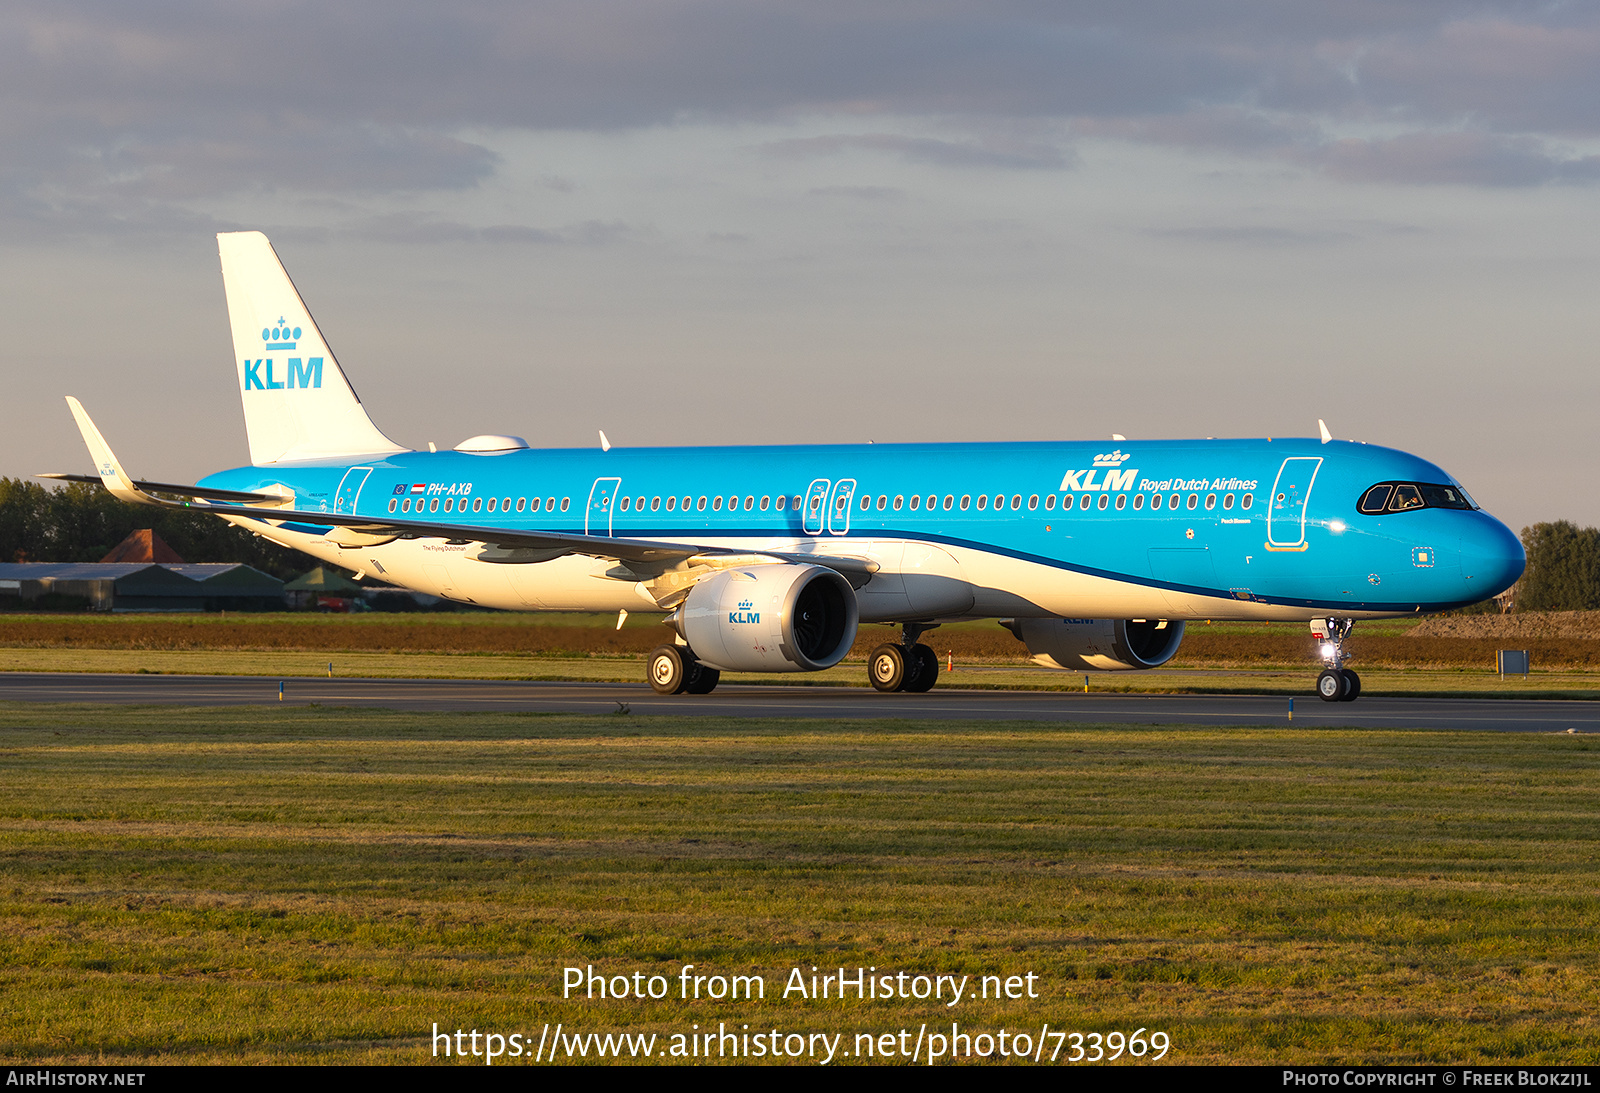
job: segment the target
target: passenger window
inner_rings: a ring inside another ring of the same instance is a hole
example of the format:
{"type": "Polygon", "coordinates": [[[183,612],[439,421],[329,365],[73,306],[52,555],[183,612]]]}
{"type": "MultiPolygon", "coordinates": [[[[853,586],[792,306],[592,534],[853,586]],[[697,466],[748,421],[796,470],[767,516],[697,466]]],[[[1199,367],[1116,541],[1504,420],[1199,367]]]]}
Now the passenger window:
{"type": "Polygon", "coordinates": [[[1390,484],[1380,484],[1372,487],[1364,494],[1358,504],[1358,511],[1364,514],[1377,514],[1385,511],[1392,488],[1390,484]]]}
{"type": "Polygon", "coordinates": [[[447,497],[444,502],[444,511],[448,513],[453,511],[454,503],[453,499],[447,497]]]}
{"type": "Polygon", "coordinates": [[[545,502],[545,508],[547,512],[553,512],[556,508],[556,499],[553,497],[548,497],[545,502]]]}
{"type": "MultiPolygon", "coordinates": [[[[525,498],[518,497],[516,504],[516,511],[520,513],[524,511],[525,505],[525,498]]],[[[539,507],[539,502],[538,498],[533,498],[532,511],[537,512],[539,507]]]]}
{"type": "Polygon", "coordinates": [[[488,500],[487,512],[493,513],[496,511],[498,499],[491,496],[488,500]]]}
{"type": "Polygon", "coordinates": [[[1231,510],[1234,504],[1235,499],[1233,493],[1229,493],[1224,495],[1222,503],[1224,510],[1231,510]]]}
{"type": "Polygon", "coordinates": [[[1018,495],[1014,495],[1012,499],[1011,508],[1016,511],[1020,511],[1022,507],[1022,499],[1020,494],[1018,495]]]}
{"type": "Polygon", "coordinates": [[[953,495],[945,495],[943,503],[943,507],[945,511],[951,510],[954,506],[954,499],[953,495]]]}
{"type": "Polygon", "coordinates": [[[739,499],[736,494],[729,497],[727,502],[728,506],[728,511],[734,512],[739,510],[739,499]]]}
{"type": "Polygon", "coordinates": [[[1187,507],[1190,511],[1196,509],[1199,495],[1192,493],[1188,496],[1187,503],[1187,507]]]}
{"type": "Polygon", "coordinates": [[[928,495],[926,502],[926,508],[930,510],[935,509],[937,501],[936,495],[928,495]]]}
{"type": "Polygon", "coordinates": [[[1150,504],[1152,510],[1159,510],[1162,506],[1162,495],[1158,494],[1151,495],[1150,504]]]}
{"type": "Polygon", "coordinates": [[[1411,509],[1424,507],[1425,503],[1418,487],[1411,484],[1396,485],[1388,506],[1391,511],[1403,511],[1411,509]]]}
{"type": "Polygon", "coordinates": [[[1127,495],[1123,493],[1119,493],[1116,497],[1115,506],[1118,511],[1122,510],[1125,508],[1127,501],[1127,495]]]}
{"type": "Polygon", "coordinates": [[[391,498],[388,505],[388,510],[390,513],[394,513],[398,507],[398,503],[397,499],[391,498]]]}
{"type": "Polygon", "coordinates": [[[753,496],[746,496],[744,503],[744,507],[745,511],[753,511],[755,507],[755,500],[753,496]]]}
{"type": "Polygon", "coordinates": [[[904,499],[903,495],[896,495],[893,500],[892,506],[894,511],[900,511],[902,508],[904,503],[904,499]]]}
{"type": "Polygon", "coordinates": [[[863,494],[861,499],[861,503],[860,507],[862,511],[867,511],[871,508],[872,502],[871,496],[863,494]]]}
{"type": "Polygon", "coordinates": [[[1037,510],[1039,503],[1039,495],[1030,495],[1028,502],[1028,507],[1029,511],[1037,510]]]}
{"type": "Polygon", "coordinates": [[[430,501],[429,510],[431,512],[437,512],[439,505],[439,498],[435,498],[430,501]]]}
{"type": "Polygon", "coordinates": [[[1082,494],[1079,505],[1080,510],[1085,510],[1089,509],[1092,503],[1091,498],[1088,494],[1082,494]]]}
{"type": "Polygon", "coordinates": [[[666,507],[668,512],[675,511],[677,502],[676,496],[669,496],[666,500],[666,507]]]}
{"type": "Polygon", "coordinates": [[[876,506],[878,511],[884,511],[888,506],[888,500],[887,495],[879,495],[876,506]]]}
{"type": "Polygon", "coordinates": [[[960,502],[960,509],[964,511],[968,510],[971,502],[971,498],[970,495],[963,495],[960,502]]]}
{"type": "Polygon", "coordinates": [[[1134,494],[1133,507],[1136,511],[1141,510],[1144,504],[1145,495],[1141,494],[1134,494]]]}
{"type": "Polygon", "coordinates": [[[1207,494],[1205,502],[1205,508],[1209,511],[1214,509],[1216,504],[1216,494],[1207,494]]]}
{"type": "Polygon", "coordinates": [[[1170,495],[1168,502],[1168,508],[1175,510],[1180,507],[1180,494],[1174,493],[1170,495]]]}
{"type": "Polygon", "coordinates": [[[921,501],[920,495],[913,495],[910,499],[909,506],[912,511],[915,511],[919,509],[921,501]]]}
{"type": "Polygon", "coordinates": [[[642,513],[645,509],[646,503],[646,498],[641,495],[635,500],[635,510],[642,513]]]}
{"type": "Polygon", "coordinates": [[[483,506],[483,499],[480,497],[474,499],[472,511],[476,513],[481,511],[483,506]]]}
{"type": "Polygon", "coordinates": [[[705,511],[707,503],[707,498],[705,495],[701,495],[698,499],[696,506],[697,511],[705,511]]]}
{"type": "MultiPolygon", "coordinates": [[[[512,506],[512,501],[510,497],[506,497],[502,501],[501,507],[503,511],[510,511],[512,506]]],[[[518,511],[520,511],[522,507],[519,502],[518,511]]]]}
{"type": "Polygon", "coordinates": [[[1056,495],[1053,493],[1046,496],[1045,501],[1045,505],[1046,511],[1054,510],[1056,502],[1056,495]]]}
{"type": "Polygon", "coordinates": [[[625,495],[621,500],[620,507],[621,511],[625,512],[629,511],[630,507],[631,498],[625,495]]]}
{"type": "Polygon", "coordinates": [[[1253,494],[1249,493],[1245,493],[1241,499],[1241,508],[1247,510],[1251,508],[1253,504],[1253,494]]]}
{"type": "MultiPolygon", "coordinates": [[[[980,512],[986,508],[988,499],[987,495],[979,495],[977,502],[977,507],[980,512]]],[[[964,497],[962,508],[966,509],[965,499],[964,497]]]]}
{"type": "Polygon", "coordinates": [[[409,498],[402,501],[401,506],[401,511],[405,513],[409,513],[411,508],[411,502],[409,498]]]}
{"type": "MultiPolygon", "coordinates": [[[[682,510],[687,511],[691,510],[693,498],[689,496],[685,496],[682,500],[682,510]]],[[[704,499],[702,496],[701,501],[701,508],[704,509],[704,499]]]]}
{"type": "Polygon", "coordinates": [[[779,495],[776,500],[776,511],[784,511],[786,506],[787,495],[779,495]]]}
{"type": "Polygon", "coordinates": [[[652,496],[650,504],[650,510],[654,512],[659,510],[661,503],[661,498],[658,496],[652,496]]]}
{"type": "MultiPolygon", "coordinates": [[[[720,511],[722,507],[722,497],[719,495],[712,498],[712,511],[720,511]]],[[[701,507],[704,508],[704,503],[702,499],[701,507]]]]}
{"type": "Polygon", "coordinates": [[[764,512],[768,510],[770,503],[770,495],[763,495],[760,500],[760,510],[764,512]]]}
{"type": "Polygon", "coordinates": [[[561,502],[561,511],[565,512],[569,510],[570,499],[564,497],[561,502]]]}
{"type": "Polygon", "coordinates": [[[1109,496],[1103,493],[1099,495],[1097,507],[1101,510],[1105,510],[1108,506],[1109,502],[1109,496]]]}

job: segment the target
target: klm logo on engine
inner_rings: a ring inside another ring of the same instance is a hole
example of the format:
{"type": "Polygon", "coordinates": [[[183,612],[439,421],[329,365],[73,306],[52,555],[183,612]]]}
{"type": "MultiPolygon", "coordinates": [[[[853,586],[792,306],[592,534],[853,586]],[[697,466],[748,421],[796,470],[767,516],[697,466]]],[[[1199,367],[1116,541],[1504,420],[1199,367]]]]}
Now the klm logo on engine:
{"type": "Polygon", "coordinates": [[[729,612],[728,618],[729,624],[740,623],[760,623],[760,613],[753,610],[753,600],[744,600],[739,602],[737,611],[729,612]]]}
{"type": "Polygon", "coordinates": [[[1131,458],[1131,453],[1116,451],[1096,455],[1090,469],[1066,471],[1059,489],[1063,491],[1105,491],[1134,489],[1137,473],[1137,468],[1123,469],[1122,465],[1131,458]]]}
{"type": "MultiPolygon", "coordinates": [[[[280,377],[275,379],[275,360],[271,356],[253,360],[245,359],[243,363],[244,390],[321,389],[324,357],[288,357],[285,361],[285,373],[280,377]]],[[[263,350],[268,353],[295,350],[302,333],[301,327],[289,327],[281,316],[276,326],[262,329],[263,350]]]]}

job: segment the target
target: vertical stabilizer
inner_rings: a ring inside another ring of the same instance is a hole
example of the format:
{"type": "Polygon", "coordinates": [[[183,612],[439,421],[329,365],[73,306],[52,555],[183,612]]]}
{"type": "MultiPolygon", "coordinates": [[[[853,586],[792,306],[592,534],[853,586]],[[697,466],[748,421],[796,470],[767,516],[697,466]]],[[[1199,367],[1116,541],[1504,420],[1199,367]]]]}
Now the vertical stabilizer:
{"type": "Polygon", "coordinates": [[[373,425],[265,235],[259,232],[219,233],[218,242],[252,463],[258,465],[311,459],[376,456],[408,450],[393,443],[373,425]]]}

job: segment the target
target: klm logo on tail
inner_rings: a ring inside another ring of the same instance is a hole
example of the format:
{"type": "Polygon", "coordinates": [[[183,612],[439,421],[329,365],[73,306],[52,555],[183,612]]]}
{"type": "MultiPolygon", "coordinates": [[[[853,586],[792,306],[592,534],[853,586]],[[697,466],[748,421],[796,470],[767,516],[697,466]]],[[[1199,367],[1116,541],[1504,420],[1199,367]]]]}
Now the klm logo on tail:
{"type": "MultiPolygon", "coordinates": [[[[297,357],[287,358],[287,374],[281,379],[274,379],[274,360],[268,356],[260,359],[243,361],[245,390],[309,389],[321,387],[324,357],[312,357],[308,359],[297,357]]],[[[295,349],[302,332],[301,327],[289,327],[285,319],[280,318],[276,326],[263,328],[262,335],[265,350],[269,352],[295,349]]]]}

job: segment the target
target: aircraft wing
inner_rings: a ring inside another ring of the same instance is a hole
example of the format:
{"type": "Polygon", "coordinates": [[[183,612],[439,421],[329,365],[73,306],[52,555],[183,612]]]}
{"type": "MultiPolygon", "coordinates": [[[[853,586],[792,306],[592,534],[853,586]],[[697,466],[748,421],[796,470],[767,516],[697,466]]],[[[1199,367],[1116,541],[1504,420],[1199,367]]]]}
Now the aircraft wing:
{"type": "Polygon", "coordinates": [[[804,553],[755,551],[704,544],[691,544],[568,533],[501,528],[281,508],[285,499],[274,495],[135,482],[128,476],[78,400],[69,396],[67,400],[98,468],[99,477],[54,474],[37,476],[76,481],[98,481],[122,501],[273,523],[277,525],[298,524],[309,530],[329,528],[328,539],[345,547],[376,545],[398,539],[438,538],[458,543],[481,543],[488,549],[479,559],[490,562],[529,563],[575,554],[623,562],[627,569],[619,578],[647,579],[679,566],[705,566],[716,568],[742,564],[765,564],[775,561],[817,565],[836,570],[858,588],[878,570],[878,564],[865,558],[804,553]],[[169,500],[150,491],[226,501],[255,499],[272,506],[169,500]]]}

